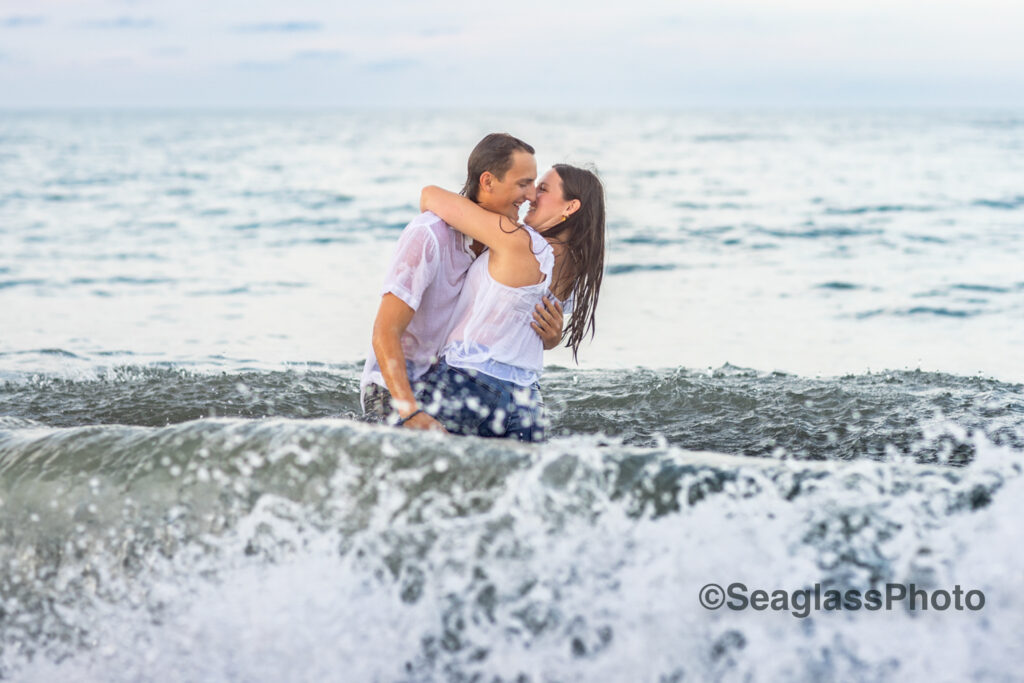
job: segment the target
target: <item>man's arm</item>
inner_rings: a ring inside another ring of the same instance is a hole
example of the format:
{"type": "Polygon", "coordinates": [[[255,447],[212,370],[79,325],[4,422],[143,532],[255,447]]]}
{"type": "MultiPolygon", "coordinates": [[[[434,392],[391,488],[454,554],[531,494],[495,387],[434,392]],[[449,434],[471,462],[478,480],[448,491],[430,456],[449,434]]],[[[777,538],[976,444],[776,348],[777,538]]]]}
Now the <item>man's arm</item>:
{"type": "MultiPolygon", "coordinates": [[[[418,409],[417,403],[407,374],[405,357],[401,344],[401,338],[416,311],[392,293],[385,293],[382,298],[374,324],[372,338],[372,344],[383,378],[392,398],[392,403],[402,418],[406,418],[418,409]]],[[[434,418],[423,411],[402,424],[403,426],[415,429],[445,430],[434,418]]]]}

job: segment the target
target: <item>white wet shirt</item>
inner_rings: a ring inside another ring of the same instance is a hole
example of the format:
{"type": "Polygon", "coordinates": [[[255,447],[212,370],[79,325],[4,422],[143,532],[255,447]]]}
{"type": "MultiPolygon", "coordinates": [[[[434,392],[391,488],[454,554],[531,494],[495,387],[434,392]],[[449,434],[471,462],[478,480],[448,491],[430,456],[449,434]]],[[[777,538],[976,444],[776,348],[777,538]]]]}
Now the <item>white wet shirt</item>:
{"type": "MultiPolygon", "coordinates": [[[[380,294],[392,293],[416,311],[401,338],[410,382],[419,379],[439,357],[467,272],[476,257],[469,247],[472,240],[453,229],[432,212],[425,212],[414,219],[402,232],[380,294]]],[[[361,396],[370,382],[386,386],[371,344],[360,384],[361,396]]]]}
{"type": "Polygon", "coordinates": [[[543,295],[551,297],[549,289],[554,262],[553,249],[540,234],[527,226],[522,226],[531,237],[531,248],[538,261],[543,278],[538,284],[521,287],[509,287],[494,280],[489,273],[489,251],[485,251],[470,267],[452,318],[452,326],[443,354],[449,365],[465,369],[471,369],[522,386],[529,386],[539,379],[543,366],[543,342],[530,325],[536,305],[541,304],[543,295]]]}

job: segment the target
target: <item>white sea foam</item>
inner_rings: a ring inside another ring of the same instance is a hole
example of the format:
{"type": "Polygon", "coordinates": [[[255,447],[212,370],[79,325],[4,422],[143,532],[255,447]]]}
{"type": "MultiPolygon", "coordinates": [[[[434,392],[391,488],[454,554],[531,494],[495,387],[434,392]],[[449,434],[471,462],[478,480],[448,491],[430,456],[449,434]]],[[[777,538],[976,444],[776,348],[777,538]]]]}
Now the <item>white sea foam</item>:
{"type": "MultiPolygon", "coordinates": [[[[132,680],[443,680],[459,675],[544,680],[656,680],[688,678],[895,680],[913,677],[1009,679],[1015,669],[1016,637],[1023,624],[1020,595],[1023,544],[1012,506],[1024,488],[1018,452],[977,439],[975,461],[967,467],[920,466],[910,462],[807,463],[724,457],[669,448],[651,461],[651,476],[625,497],[612,492],[620,455],[602,439],[573,437],[554,441],[489,483],[465,469],[477,456],[450,450],[443,474],[427,458],[412,468],[410,441],[401,438],[391,464],[361,462],[361,456],[341,454],[328,482],[331,523],[307,503],[267,493],[223,536],[211,537],[140,574],[144,607],[100,601],[70,617],[87,630],[89,647],[59,662],[41,656],[28,664],[7,658],[22,680],[132,680]],[[985,592],[982,611],[813,611],[804,619],[787,612],[705,610],[697,600],[700,587],[710,582],[792,592],[816,584],[863,591],[886,582],[985,592]],[[679,502],[677,511],[637,513],[630,501],[648,489],[679,502]],[[372,497],[354,492],[370,474],[372,497]],[[655,482],[669,470],[678,489],[655,482]],[[440,483],[451,472],[461,473],[459,486],[440,483]],[[991,503],[970,503],[979,490],[989,494],[991,503]],[[690,505],[685,501],[698,488],[706,495],[690,505]]],[[[388,433],[370,429],[359,440],[388,433]]]]}

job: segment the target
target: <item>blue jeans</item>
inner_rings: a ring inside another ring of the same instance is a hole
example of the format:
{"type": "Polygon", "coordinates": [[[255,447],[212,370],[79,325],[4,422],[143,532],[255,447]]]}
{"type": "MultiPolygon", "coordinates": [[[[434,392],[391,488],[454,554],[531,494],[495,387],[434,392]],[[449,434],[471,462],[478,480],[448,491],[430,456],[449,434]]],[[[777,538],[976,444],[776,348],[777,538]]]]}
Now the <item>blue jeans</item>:
{"type": "Polygon", "coordinates": [[[428,371],[421,380],[425,386],[417,392],[417,399],[424,410],[436,418],[449,432],[466,435],[514,438],[523,441],[540,441],[544,439],[545,418],[539,384],[535,383],[527,388],[476,371],[449,366],[443,359],[428,371]]]}

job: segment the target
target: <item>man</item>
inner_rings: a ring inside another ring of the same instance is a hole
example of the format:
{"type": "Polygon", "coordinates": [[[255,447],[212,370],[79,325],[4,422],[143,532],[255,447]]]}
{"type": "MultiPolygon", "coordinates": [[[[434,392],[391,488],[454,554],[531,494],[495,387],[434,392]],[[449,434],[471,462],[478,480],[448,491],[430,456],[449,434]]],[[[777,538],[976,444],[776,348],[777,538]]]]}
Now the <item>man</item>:
{"type": "MultiPolygon", "coordinates": [[[[435,419],[418,408],[412,386],[437,360],[448,332],[451,314],[470,265],[484,247],[451,228],[433,213],[425,212],[408,224],[401,235],[385,281],[380,305],[373,327],[372,346],[361,381],[361,398],[366,416],[382,421],[396,411],[402,426],[415,429],[444,429],[435,419]]],[[[463,194],[483,207],[518,222],[519,208],[523,202],[535,200],[536,163],[532,146],[508,134],[490,134],[478,143],[469,157],[463,194]]],[[[545,349],[555,348],[562,336],[562,314],[547,302],[547,310],[535,317],[545,349]]]]}

